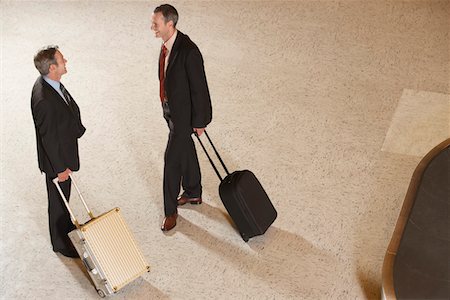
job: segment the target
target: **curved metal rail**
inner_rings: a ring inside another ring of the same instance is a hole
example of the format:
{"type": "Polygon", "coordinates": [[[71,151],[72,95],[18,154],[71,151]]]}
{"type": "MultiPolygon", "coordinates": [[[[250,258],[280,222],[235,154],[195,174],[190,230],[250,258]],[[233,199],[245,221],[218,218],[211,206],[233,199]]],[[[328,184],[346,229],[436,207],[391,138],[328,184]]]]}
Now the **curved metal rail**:
{"type": "MultiPolygon", "coordinates": [[[[415,204],[418,192],[422,183],[423,176],[431,162],[450,146],[450,138],[449,138],[438,145],[429,152],[419,163],[414,172],[398,219],[389,245],[384,258],[382,273],[382,299],[397,299],[399,296],[398,290],[396,294],[396,291],[394,273],[396,260],[408,223],[415,204]]],[[[447,261],[443,261],[442,264],[448,264],[448,256],[447,261]]],[[[447,164],[447,169],[449,171],[448,162],[447,164]]],[[[446,184],[449,184],[448,179],[446,184]]],[[[447,171],[447,178],[449,176],[447,171]]],[[[448,272],[447,274],[447,281],[448,279],[448,272]]],[[[449,287],[442,287],[445,289],[449,287]]]]}

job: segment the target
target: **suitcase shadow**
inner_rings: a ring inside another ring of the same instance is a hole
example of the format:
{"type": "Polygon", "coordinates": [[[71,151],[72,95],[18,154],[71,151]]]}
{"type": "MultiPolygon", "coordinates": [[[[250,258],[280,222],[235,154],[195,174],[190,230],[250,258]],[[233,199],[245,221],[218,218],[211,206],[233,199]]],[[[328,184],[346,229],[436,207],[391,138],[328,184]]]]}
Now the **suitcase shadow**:
{"type": "Polygon", "coordinates": [[[166,300],[171,299],[170,297],[159,290],[143,278],[139,278],[125,287],[113,296],[115,300],[118,299],[128,300],[131,299],[136,300],[161,299],[166,300]]]}
{"type": "MultiPolygon", "coordinates": [[[[146,274],[132,282],[113,295],[114,299],[122,299],[124,300],[133,299],[137,300],[142,299],[159,299],[169,299],[171,298],[145,280],[146,274]]],[[[92,296],[92,299],[101,299],[98,295],[91,279],[85,267],[80,259],[70,259],[61,256],[60,259],[73,275],[74,278],[78,281],[78,285],[82,287],[85,291],[84,296],[92,296]]]]}
{"type": "Polygon", "coordinates": [[[194,210],[204,215],[212,220],[219,221],[223,220],[225,221],[236,230],[236,231],[239,236],[238,230],[234,222],[223,206],[221,208],[212,206],[213,205],[208,204],[204,201],[199,205],[195,205],[187,204],[178,207],[178,213],[182,215],[183,210],[194,210]]]}
{"type": "MultiPolygon", "coordinates": [[[[306,297],[312,290],[321,289],[325,292],[329,290],[328,286],[334,282],[339,271],[346,266],[338,262],[337,258],[331,253],[316,247],[301,237],[287,231],[271,226],[263,236],[254,237],[247,243],[241,240],[239,233],[236,230],[236,237],[242,242],[242,246],[237,246],[214,236],[204,229],[181,217],[182,225],[178,227],[178,231],[198,244],[224,258],[225,262],[236,269],[257,279],[265,281],[269,287],[277,291],[279,295],[288,298],[301,295],[306,297]],[[244,265],[247,270],[242,270],[244,265]]],[[[222,213],[216,208],[204,206],[203,210],[212,218],[222,213]]]]}

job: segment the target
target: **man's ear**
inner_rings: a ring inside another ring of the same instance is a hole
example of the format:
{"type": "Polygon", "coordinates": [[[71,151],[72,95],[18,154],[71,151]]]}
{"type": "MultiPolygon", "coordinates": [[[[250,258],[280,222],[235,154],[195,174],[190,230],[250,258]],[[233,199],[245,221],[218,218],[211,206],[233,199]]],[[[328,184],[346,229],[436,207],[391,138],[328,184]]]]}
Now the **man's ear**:
{"type": "Polygon", "coordinates": [[[49,68],[49,73],[50,73],[56,69],[57,68],[55,64],[51,64],[49,68]]]}

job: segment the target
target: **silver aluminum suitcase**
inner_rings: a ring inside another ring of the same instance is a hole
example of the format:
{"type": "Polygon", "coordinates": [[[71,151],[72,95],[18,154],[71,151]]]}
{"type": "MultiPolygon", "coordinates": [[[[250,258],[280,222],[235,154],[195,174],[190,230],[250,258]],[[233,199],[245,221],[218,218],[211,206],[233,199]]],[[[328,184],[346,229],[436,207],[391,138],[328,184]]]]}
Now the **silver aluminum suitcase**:
{"type": "Polygon", "coordinates": [[[79,224],[72,211],[58,183],[57,177],[53,180],[70,214],[72,221],[77,228],[68,234],[69,237],[81,258],[94,284],[98,294],[102,297],[115,293],[128,284],[150,270],[149,266],[146,262],[134,238],[120,212],[120,208],[115,208],[99,216],[95,217],[87,205],[76,183],[72,174],[70,174],[73,184],[91,219],[87,222],[83,224],[79,224]]]}

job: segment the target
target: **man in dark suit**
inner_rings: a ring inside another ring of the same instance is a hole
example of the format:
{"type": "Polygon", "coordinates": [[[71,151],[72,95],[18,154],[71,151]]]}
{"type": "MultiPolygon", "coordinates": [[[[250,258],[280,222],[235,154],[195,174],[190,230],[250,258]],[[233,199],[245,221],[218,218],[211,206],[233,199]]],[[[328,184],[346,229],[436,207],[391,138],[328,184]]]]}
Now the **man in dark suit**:
{"type": "Polygon", "coordinates": [[[160,96],[164,115],[170,130],[168,142],[165,154],[164,179],[164,205],[165,217],[161,227],[164,232],[170,230],[176,225],[177,213],[177,206],[189,203],[199,205],[202,201],[201,196],[202,190],[200,169],[192,135],[194,133],[200,136],[211,121],[212,115],[211,101],[205,74],[202,55],[196,45],[188,36],[177,30],[178,13],[173,6],[165,4],[156,8],[152,15],[152,29],[157,37],[163,40],[159,62],[160,96]],[[178,197],[180,190],[180,182],[184,190],[182,195],[178,197]]]}
{"type": "Polygon", "coordinates": [[[37,53],[34,58],[34,63],[41,75],[36,81],[33,87],[31,99],[31,108],[35,126],[39,169],[45,173],[48,196],[49,227],[53,251],[58,252],[68,257],[78,257],[77,253],[66,233],[74,229],[70,216],[52,180],[57,177],[66,199],[70,198],[71,182],[69,176],[70,172],[79,170],[78,139],[84,134],[85,129],[81,122],[79,108],[72,97],[60,82],[61,77],[66,73],[66,60],[56,46],[48,46],[37,53]]]}

